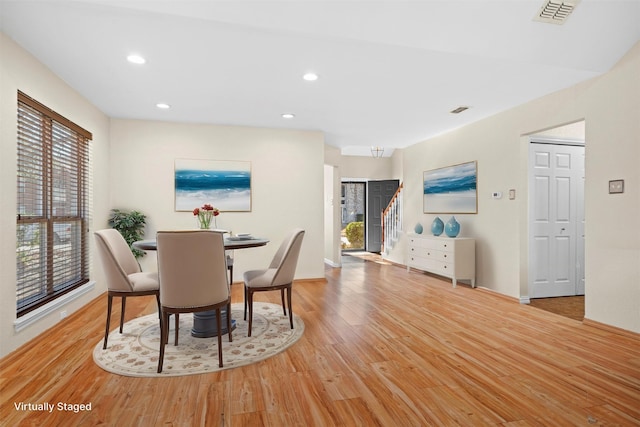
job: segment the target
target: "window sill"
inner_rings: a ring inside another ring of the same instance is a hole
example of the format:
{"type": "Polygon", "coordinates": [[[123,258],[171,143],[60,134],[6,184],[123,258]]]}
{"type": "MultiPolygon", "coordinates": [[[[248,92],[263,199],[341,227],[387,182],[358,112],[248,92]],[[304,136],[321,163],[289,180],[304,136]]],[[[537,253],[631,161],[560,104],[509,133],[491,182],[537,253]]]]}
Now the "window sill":
{"type": "Polygon", "coordinates": [[[96,281],[91,281],[39,308],[22,316],[14,321],[14,328],[15,332],[19,332],[27,327],[49,315],[69,303],[92,291],[95,287],[96,281]]]}

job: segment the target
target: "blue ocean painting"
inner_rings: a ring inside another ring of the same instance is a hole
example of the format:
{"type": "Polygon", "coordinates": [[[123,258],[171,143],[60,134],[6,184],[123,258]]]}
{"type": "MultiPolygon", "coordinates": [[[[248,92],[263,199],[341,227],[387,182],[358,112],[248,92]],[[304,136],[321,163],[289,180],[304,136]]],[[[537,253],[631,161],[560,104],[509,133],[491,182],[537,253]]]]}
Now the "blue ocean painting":
{"type": "Polygon", "coordinates": [[[477,213],[477,172],[476,161],[462,164],[424,172],[423,189],[423,205],[425,213],[477,213]]]}
{"type": "Polygon", "coordinates": [[[194,160],[176,160],[175,167],[175,210],[180,211],[190,211],[207,203],[223,211],[251,211],[251,175],[250,162],[194,160]]]}

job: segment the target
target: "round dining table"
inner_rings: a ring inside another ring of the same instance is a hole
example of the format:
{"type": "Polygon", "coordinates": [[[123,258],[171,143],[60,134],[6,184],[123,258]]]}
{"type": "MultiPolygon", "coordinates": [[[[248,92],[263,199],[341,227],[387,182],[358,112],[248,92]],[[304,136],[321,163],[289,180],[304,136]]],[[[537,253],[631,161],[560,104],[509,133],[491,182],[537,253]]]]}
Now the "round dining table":
{"type": "MultiPolygon", "coordinates": [[[[262,246],[265,246],[269,241],[268,239],[253,237],[232,237],[224,237],[224,244],[225,250],[231,250],[251,248],[262,246]]],[[[155,239],[148,239],[134,242],[132,246],[141,250],[157,250],[157,243],[155,239]]]]}
{"type": "MultiPolygon", "coordinates": [[[[225,308],[221,310],[221,321],[222,325],[217,325],[215,310],[193,313],[193,326],[191,330],[191,335],[198,338],[205,338],[217,336],[220,333],[224,334],[228,333],[226,316],[228,311],[225,308]]],[[[230,236],[224,238],[224,246],[225,250],[235,250],[253,248],[267,245],[270,241],[267,239],[249,236],[230,236]]],[[[134,242],[131,246],[144,251],[153,251],[157,250],[157,243],[155,239],[148,239],[134,242]]],[[[235,320],[232,319],[232,331],[235,327],[235,320]]]]}

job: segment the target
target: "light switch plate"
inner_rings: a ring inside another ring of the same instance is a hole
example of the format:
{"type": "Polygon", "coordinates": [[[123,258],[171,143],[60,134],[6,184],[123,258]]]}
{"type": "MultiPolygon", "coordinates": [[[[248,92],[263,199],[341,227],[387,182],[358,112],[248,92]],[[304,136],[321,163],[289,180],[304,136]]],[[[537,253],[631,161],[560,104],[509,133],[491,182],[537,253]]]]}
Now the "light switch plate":
{"type": "Polygon", "coordinates": [[[618,180],[610,180],[609,183],[609,194],[613,194],[622,193],[624,192],[624,180],[620,179],[618,180]]]}
{"type": "Polygon", "coordinates": [[[516,190],[514,189],[510,189],[509,192],[509,200],[515,200],[516,196],[516,190]]]}

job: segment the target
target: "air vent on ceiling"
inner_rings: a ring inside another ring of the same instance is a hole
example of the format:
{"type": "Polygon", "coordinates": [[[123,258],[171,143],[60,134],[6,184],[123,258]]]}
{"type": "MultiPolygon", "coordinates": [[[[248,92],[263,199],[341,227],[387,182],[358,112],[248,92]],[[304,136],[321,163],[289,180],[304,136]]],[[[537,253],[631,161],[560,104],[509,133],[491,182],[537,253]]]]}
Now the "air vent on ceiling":
{"type": "Polygon", "coordinates": [[[543,6],[540,9],[534,20],[540,22],[551,23],[560,25],[564,23],[569,16],[573,11],[580,0],[563,1],[559,0],[547,0],[543,6]]]}
{"type": "Polygon", "coordinates": [[[458,114],[470,108],[467,106],[461,106],[456,108],[453,110],[449,112],[453,114],[458,114]]]}

